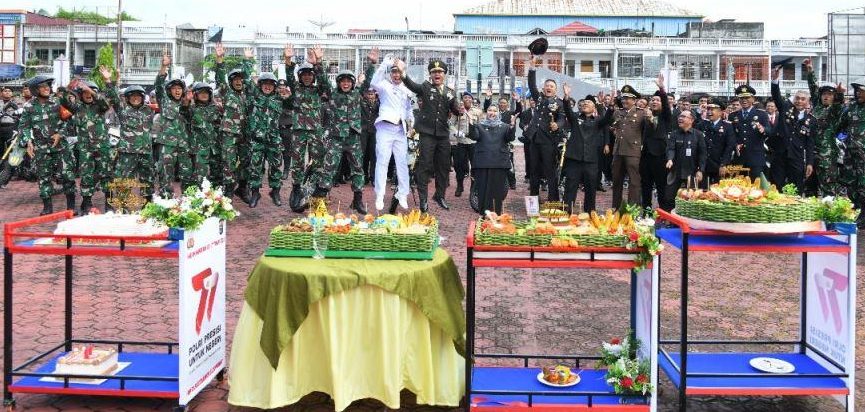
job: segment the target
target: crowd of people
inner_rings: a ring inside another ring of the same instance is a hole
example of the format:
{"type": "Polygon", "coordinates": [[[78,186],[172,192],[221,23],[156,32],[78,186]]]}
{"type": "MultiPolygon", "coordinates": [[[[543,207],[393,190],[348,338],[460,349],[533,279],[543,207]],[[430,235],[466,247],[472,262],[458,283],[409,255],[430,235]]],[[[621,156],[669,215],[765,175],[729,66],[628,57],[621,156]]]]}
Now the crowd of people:
{"type": "Polygon", "coordinates": [[[447,65],[436,59],[428,64],[429,79],[410,79],[404,61],[372,49],[366,57],[364,75],[341,70],[332,86],[323,68],[324,49],[316,45],[298,60],[290,43],[284,50],[287,79],[279,79],[272,73],[255,74],[253,50],[246,50],[238,67],[226,67],[223,45],[215,46],[215,88],[201,81],[191,85],[170,76],[171,57],[166,53],[151,93],[136,84],[118,90],[114,73],[109,68],[98,68],[106,87],[79,78],[55,91],[50,76],[37,76],[27,81],[19,97],[6,87],[0,94],[0,112],[16,117],[18,133],[35,167],[44,214],[53,212],[54,183],[60,183],[67,209],[76,210],[76,193],[81,195],[80,211],[90,210],[95,191],[108,192],[108,185],[115,177],[134,178],[145,184],[144,196],[172,196],[175,181],[184,189],[206,179],[255,208],[266,180],[271,202],[281,207],[283,180],[290,180],[289,208],[299,213],[340,184],[351,183],[353,209],[367,214],[363,186],[373,183],[376,210],[408,208],[408,198],[415,187],[419,209],[429,210],[428,185],[433,180],[433,200],[443,211],[450,208],[447,199],[451,172],[457,177],[453,197],[468,199],[475,211],[501,210],[506,197],[517,185],[513,140],[522,141],[526,167],[523,175],[533,196],[545,190],[548,201],[562,202],[568,210],[576,209],[578,191],[583,190],[582,211],[595,210],[596,192],[611,186],[614,209],[626,203],[671,210],[677,189],[686,186],[704,188],[725,176],[730,165],[739,165],[753,178],[762,177],[778,187],[794,187],[799,193],[822,196],[849,195],[858,208],[865,202],[865,87],[852,83],[853,97],[847,102],[843,85],[818,85],[809,61],[805,64],[810,88],[786,98],[779,89],[780,69],[773,68],[771,97],[761,103],[751,85],[740,85],[730,100],[706,95],[675,97],[667,91],[662,75],[656,80],[657,92],[644,97],[628,84],[613,93],[574,97],[569,86],[549,79],[538,85],[534,60],[528,61],[528,95],[500,96],[494,105],[492,92],[458,94],[446,85],[447,65]],[[386,191],[392,182],[397,187],[386,206],[386,191]]]}

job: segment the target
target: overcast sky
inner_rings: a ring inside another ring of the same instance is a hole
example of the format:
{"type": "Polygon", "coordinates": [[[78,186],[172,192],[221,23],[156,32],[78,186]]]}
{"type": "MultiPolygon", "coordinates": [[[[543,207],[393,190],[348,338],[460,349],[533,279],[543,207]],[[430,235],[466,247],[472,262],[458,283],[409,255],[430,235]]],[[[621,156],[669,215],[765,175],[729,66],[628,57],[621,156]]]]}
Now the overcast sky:
{"type": "MultiPolygon", "coordinates": [[[[409,18],[410,29],[453,30],[453,14],[472,6],[485,3],[490,0],[443,0],[414,2],[398,0],[326,0],[320,1],[208,0],[123,0],[123,7],[125,11],[145,22],[177,24],[187,22],[203,27],[211,25],[231,26],[244,25],[281,31],[287,26],[293,31],[318,31],[308,20],[335,22],[325,31],[343,31],[353,28],[405,29],[405,17],[409,18]]],[[[865,0],[724,0],[718,1],[668,0],[666,1],[704,15],[711,20],[731,18],[741,21],[763,21],[766,25],[766,37],[770,39],[792,39],[802,37],[818,37],[826,34],[828,12],[865,7],[865,0]]],[[[116,13],[117,0],[29,0],[2,0],[2,8],[44,9],[54,13],[59,6],[83,8],[108,13],[116,13]]]]}

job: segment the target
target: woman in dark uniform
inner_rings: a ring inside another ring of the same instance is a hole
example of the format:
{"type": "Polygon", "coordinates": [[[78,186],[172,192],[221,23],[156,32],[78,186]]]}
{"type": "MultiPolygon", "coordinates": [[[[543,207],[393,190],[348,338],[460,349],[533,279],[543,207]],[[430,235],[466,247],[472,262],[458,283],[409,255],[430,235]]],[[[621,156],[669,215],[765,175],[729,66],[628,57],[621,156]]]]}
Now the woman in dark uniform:
{"type": "Polygon", "coordinates": [[[498,107],[491,105],[486,111],[484,118],[470,128],[469,138],[476,141],[472,165],[472,172],[478,195],[478,211],[482,216],[485,210],[490,210],[502,214],[502,205],[508,191],[508,175],[510,167],[510,152],[508,143],[515,139],[515,116],[511,116],[510,123],[502,122],[498,107]]]}

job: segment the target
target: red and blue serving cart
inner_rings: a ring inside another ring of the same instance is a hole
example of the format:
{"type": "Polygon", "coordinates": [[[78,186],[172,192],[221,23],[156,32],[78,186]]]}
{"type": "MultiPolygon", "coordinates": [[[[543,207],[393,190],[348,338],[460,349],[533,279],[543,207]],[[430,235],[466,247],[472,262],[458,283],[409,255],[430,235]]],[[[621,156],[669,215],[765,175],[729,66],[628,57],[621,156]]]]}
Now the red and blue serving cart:
{"type": "Polygon", "coordinates": [[[694,230],[679,216],[659,210],[659,216],[678,227],[657,230],[658,237],[681,251],[681,279],[680,336],[675,340],[661,339],[659,362],[661,368],[677,388],[680,412],[686,410],[685,396],[771,396],[794,395],[833,396],[840,400],[848,412],[853,412],[855,379],[856,234],[830,231],[789,234],[741,234],[708,230],[694,230]],[[733,253],[798,254],[802,257],[799,278],[801,294],[799,336],[794,340],[701,340],[688,336],[688,316],[690,255],[694,252],[707,253],[733,253]],[[768,373],[750,365],[755,358],[779,359],[795,368],[790,373],[768,373]],[[736,347],[792,347],[790,351],[728,352],[711,351],[706,345],[720,345],[736,347]],[[700,348],[700,353],[693,352],[694,348],[700,348]]]}
{"type": "MultiPolygon", "coordinates": [[[[14,393],[163,398],[179,400],[176,410],[184,410],[187,403],[213,377],[222,381],[224,374],[224,319],[224,280],[218,282],[209,269],[191,276],[184,276],[184,267],[192,269],[196,256],[184,256],[196,247],[220,249],[205,241],[213,239],[224,247],[225,223],[209,219],[200,231],[186,233],[180,240],[170,240],[166,236],[126,236],[56,235],[52,233],[33,231],[34,227],[53,224],[74,217],[70,210],[40,217],[4,224],[4,403],[7,408],[15,406],[14,393]],[[180,323],[196,323],[195,314],[184,314],[185,301],[198,306],[198,295],[209,296],[207,316],[197,321],[199,327],[212,331],[209,342],[214,350],[207,353],[218,366],[206,371],[195,370],[196,362],[190,362],[186,357],[197,353],[183,350],[197,342],[194,333],[179,332],[180,340],[173,342],[110,340],[73,337],[73,258],[77,256],[89,256],[170,259],[180,260],[180,323]],[[13,259],[16,254],[63,256],[65,261],[64,282],[64,328],[62,341],[19,365],[13,365],[13,305],[15,281],[13,259]],[[113,375],[60,375],[53,373],[57,359],[71,350],[75,344],[94,344],[112,346],[118,351],[118,363],[129,365],[113,375]],[[204,294],[204,285],[193,291],[192,281],[209,285],[204,294]],[[141,246],[142,242],[159,242],[161,246],[141,246]],[[142,350],[148,348],[164,348],[157,352],[142,350]],[[190,384],[189,379],[201,379],[190,384]],[[97,385],[92,380],[104,381],[97,385]],[[192,280],[188,286],[184,280],[192,280]],[[194,234],[197,241],[191,241],[194,234]]],[[[224,274],[224,250],[221,265],[224,274]]],[[[220,267],[217,260],[212,267],[220,267]]]]}
{"type": "Polygon", "coordinates": [[[609,411],[620,412],[657,410],[658,288],[658,271],[657,256],[646,269],[636,271],[635,252],[620,248],[587,247],[579,248],[535,247],[475,245],[475,223],[471,223],[467,237],[467,286],[466,307],[467,329],[466,368],[466,410],[494,412],[537,409],[545,412],[566,411],[609,411]],[[604,379],[605,371],[595,369],[587,364],[599,360],[599,356],[539,354],[481,354],[475,352],[475,305],[476,271],[483,268],[545,268],[626,270],[630,271],[630,327],[642,344],[637,357],[648,360],[655,389],[646,395],[618,395],[604,379]],[[568,360],[582,379],[577,385],[566,388],[549,387],[539,382],[537,378],[539,368],[529,366],[531,360],[543,359],[568,360]],[[474,363],[479,359],[511,359],[521,361],[522,367],[479,366],[474,363]]]}

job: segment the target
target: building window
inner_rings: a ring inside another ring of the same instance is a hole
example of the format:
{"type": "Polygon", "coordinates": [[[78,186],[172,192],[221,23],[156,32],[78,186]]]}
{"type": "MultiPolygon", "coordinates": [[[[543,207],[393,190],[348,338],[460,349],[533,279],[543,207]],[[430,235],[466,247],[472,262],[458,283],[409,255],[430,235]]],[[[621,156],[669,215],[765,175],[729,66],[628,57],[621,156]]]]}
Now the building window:
{"type": "Polygon", "coordinates": [[[611,78],[611,61],[599,61],[598,64],[598,70],[601,74],[602,79],[603,78],[611,78]]]}
{"type": "Polygon", "coordinates": [[[52,61],[58,58],[65,53],[65,49],[52,49],[52,55],[51,59],[52,61]]]}
{"type": "Polygon", "coordinates": [[[84,53],[84,66],[87,67],[91,67],[89,68],[95,67],[96,63],[96,50],[85,50],[84,53]]]}
{"type": "Polygon", "coordinates": [[[16,45],[16,25],[0,25],[0,63],[15,63],[16,45]]]}
{"type": "Polygon", "coordinates": [[[787,80],[794,80],[796,79],[795,72],[795,64],[790,63],[792,64],[785,64],[782,69],[782,77],[780,78],[787,80]]]}
{"type": "Polygon", "coordinates": [[[618,61],[618,77],[642,77],[643,73],[643,56],[640,54],[620,54],[618,61]]]}
{"type": "Polygon", "coordinates": [[[593,61],[589,60],[582,60],[580,64],[580,72],[583,73],[590,73],[594,71],[594,68],[593,61]]]}
{"type": "Polygon", "coordinates": [[[40,64],[48,64],[49,62],[49,50],[47,49],[35,49],[34,52],[35,57],[40,61],[40,64]]]}

